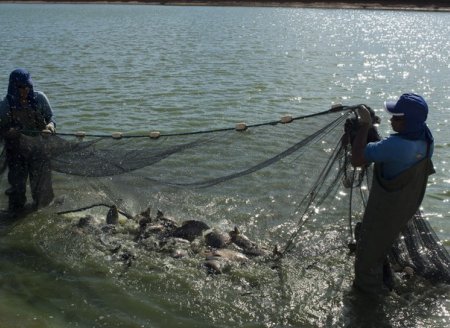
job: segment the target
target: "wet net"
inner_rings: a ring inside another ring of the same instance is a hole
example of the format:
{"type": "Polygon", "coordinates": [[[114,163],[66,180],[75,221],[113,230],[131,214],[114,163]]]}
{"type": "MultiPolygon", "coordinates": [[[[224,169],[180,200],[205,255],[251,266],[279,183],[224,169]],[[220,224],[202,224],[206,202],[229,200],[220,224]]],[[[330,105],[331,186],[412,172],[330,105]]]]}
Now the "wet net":
{"type": "MultiPolygon", "coordinates": [[[[155,131],[145,134],[125,134],[97,135],[78,132],[31,136],[21,135],[17,151],[30,158],[37,152],[51,163],[55,199],[46,210],[61,214],[78,212],[98,206],[117,206],[120,213],[131,219],[149,208],[155,213],[160,208],[174,217],[202,220],[211,224],[224,225],[224,221],[246,226],[262,239],[267,238],[278,245],[271,256],[278,261],[300,247],[305,225],[319,229],[322,224],[341,224],[342,240],[348,241],[350,249],[354,248],[354,230],[363,213],[370,188],[372,171],[370,167],[355,170],[350,164],[350,141],[357,125],[353,107],[338,106],[327,111],[296,117],[287,116],[275,121],[250,125],[239,123],[230,128],[191,132],[167,133],[155,131]]],[[[450,283],[450,256],[435,234],[424,216],[419,211],[412,219],[390,252],[389,257],[392,267],[399,271],[411,268],[418,275],[437,283],[450,283]]],[[[380,137],[374,128],[370,136],[372,141],[380,137]]],[[[2,178],[2,184],[7,187],[6,179],[2,178]]],[[[1,159],[5,163],[5,151],[1,159]]]]}

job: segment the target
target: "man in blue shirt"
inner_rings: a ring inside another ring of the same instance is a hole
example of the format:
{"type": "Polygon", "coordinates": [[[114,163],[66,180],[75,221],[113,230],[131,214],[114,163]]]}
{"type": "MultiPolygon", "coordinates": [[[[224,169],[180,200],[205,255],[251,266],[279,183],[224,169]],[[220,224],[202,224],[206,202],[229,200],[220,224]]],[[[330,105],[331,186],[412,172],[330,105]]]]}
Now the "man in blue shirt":
{"type": "Polygon", "coordinates": [[[434,172],[431,158],[433,151],[433,137],[425,122],[428,114],[428,105],[421,96],[412,93],[402,94],[397,102],[385,102],[385,108],[392,116],[390,121],[393,129],[396,133],[378,142],[367,143],[367,137],[372,121],[369,111],[363,106],[358,107],[359,127],[352,145],[352,165],[356,167],[368,165],[374,162],[374,174],[370,193],[361,226],[361,231],[357,241],[354,287],[361,291],[373,294],[378,294],[384,290],[383,281],[383,265],[386,260],[389,250],[400,233],[419,208],[425,192],[428,176],[434,172]]]}
{"type": "Polygon", "coordinates": [[[31,147],[30,141],[37,138],[42,138],[39,132],[55,133],[55,124],[51,107],[45,94],[39,91],[34,91],[32,79],[27,70],[20,68],[13,71],[10,75],[7,95],[0,103],[0,138],[3,139],[8,169],[8,181],[11,187],[5,192],[9,198],[8,210],[12,213],[18,213],[23,211],[26,201],[26,184],[29,176],[32,197],[34,202],[33,207],[47,206],[53,198],[53,192],[51,178],[50,161],[44,153],[31,147]]]}

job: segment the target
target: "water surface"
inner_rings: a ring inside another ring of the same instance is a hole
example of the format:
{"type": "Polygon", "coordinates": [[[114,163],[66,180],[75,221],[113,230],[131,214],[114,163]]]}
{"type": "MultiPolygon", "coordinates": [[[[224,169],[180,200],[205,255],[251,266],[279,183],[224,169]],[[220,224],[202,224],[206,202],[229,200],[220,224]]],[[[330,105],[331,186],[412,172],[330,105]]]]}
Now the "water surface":
{"type": "MultiPolygon", "coordinates": [[[[275,120],[285,114],[299,115],[321,111],[336,103],[350,105],[365,103],[374,108],[383,120],[380,130],[385,136],[389,133],[388,117],[382,110],[383,101],[411,91],[421,94],[429,101],[430,111],[428,122],[436,140],[434,161],[437,173],[432,176],[423,207],[439,237],[448,243],[450,236],[449,210],[450,150],[448,141],[450,92],[449,68],[450,46],[450,18],[449,13],[358,10],[214,7],[184,7],[129,5],[0,4],[0,90],[6,92],[9,72],[16,67],[27,67],[32,74],[36,88],[46,93],[56,114],[59,132],[82,130],[93,133],[162,131],[168,133],[234,126],[236,122],[256,123],[275,120]]],[[[141,261],[124,274],[122,265],[103,255],[89,235],[83,241],[68,232],[67,223],[59,217],[37,215],[3,231],[1,239],[1,282],[0,319],[4,327],[292,327],[343,326],[353,321],[345,294],[351,284],[352,260],[343,250],[332,250],[329,246],[343,242],[344,217],[323,227],[313,225],[303,237],[316,247],[309,251],[301,250],[287,262],[282,275],[264,265],[241,269],[220,277],[209,276],[199,269],[197,260],[178,261],[162,256],[141,261]]],[[[202,195],[203,207],[189,202],[189,194],[155,194],[160,204],[168,204],[176,198],[184,211],[219,218],[213,223],[226,227],[236,220],[257,238],[270,238],[276,229],[262,236],[265,224],[284,211],[282,206],[242,202],[232,197],[239,193],[224,186],[223,195],[202,195]],[[229,212],[242,215],[231,219],[229,212]]],[[[369,312],[365,324],[373,325],[446,327],[450,319],[449,288],[418,283],[414,292],[403,298],[389,300],[381,315],[369,312]]],[[[277,194],[278,180],[269,179],[264,189],[277,194]]],[[[276,135],[269,148],[284,143],[283,135],[276,135]]],[[[253,150],[247,149],[250,158],[253,150]]]]}

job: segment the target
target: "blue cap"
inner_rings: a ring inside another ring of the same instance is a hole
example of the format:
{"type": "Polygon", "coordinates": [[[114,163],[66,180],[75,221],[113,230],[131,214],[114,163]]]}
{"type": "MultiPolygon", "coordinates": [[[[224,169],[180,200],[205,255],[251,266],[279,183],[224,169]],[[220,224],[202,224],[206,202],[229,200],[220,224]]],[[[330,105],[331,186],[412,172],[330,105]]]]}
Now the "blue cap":
{"type": "Polygon", "coordinates": [[[425,100],[419,95],[412,93],[406,93],[401,95],[398,101],[386,101],[384,104],[386,111],[392,115],[397,116],[404,116],[407,121],[414,122],[425,122],[427,118],[428,112],[428,106],[425,100]]]}

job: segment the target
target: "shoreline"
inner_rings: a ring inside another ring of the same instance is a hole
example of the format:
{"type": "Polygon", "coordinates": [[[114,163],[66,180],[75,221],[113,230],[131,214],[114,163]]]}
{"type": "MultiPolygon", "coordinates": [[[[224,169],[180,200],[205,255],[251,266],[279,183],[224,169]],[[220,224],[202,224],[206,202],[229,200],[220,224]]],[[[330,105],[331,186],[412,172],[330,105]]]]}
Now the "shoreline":
{"type": "Polygon", "coordinates": [[[56,0],[18,0],[12,1],[4,0],[0,0],[0,3],[29,4],[46,4],[44,3],[61,4],[128,4],[182,6],[223,6],[246,7],[277,7],[300,8],[337,9],[358,9],[381,10],[398,10],[421,11],[429,11],[450,12],[450,3],[442,0],[432,1],[381,0],[375,1],[347,1],[343,0],[337,1],[301,0],[269,1],[260,0],[258,1],[236,1],[226,0],[221,1],[207,0],[185,0],[181,1],[173,0],[119,0],[97,1],[64,0],[60,1],[56,0]]]}

